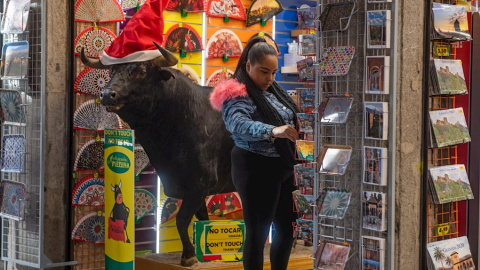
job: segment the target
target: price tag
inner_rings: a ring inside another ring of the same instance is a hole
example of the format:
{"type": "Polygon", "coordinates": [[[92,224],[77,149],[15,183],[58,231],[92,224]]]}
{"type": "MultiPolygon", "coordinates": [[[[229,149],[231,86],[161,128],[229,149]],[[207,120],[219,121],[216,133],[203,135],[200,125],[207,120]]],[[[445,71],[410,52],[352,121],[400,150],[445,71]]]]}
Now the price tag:
{"type": "Polygon", "coordinates": [[[441,57],[445,57],[450,55],[450,46],[445,44],[439,44],[435,45],[435,50],[434,52],[436,56],[441,57]]]}
{"type": "Polygon", "coordinates": [[[98,172],[95,172],[94,174],[94,178],[98,178],[98,172]]]}
{"type": "Polygon", "coordinates": [[[309,34],[315,34],[315,30],[313,29],[312,28],[309,32],[309,34]]]}
{"type": "Polygon", "coordinates": [[[224,67],[223,70],[224,74],[225,73],[227,72],[227,68],[224,67]]]}
{"type": "Polygon", "coordinates": [[[182,28],[183,27],[183,23],[179,23],[179,27],[182,28]]]}
{"type": "Polygon", "coordinates": [[[262,37],[266,36],[265,35],[265,33],[263,32],[259,32],[259,36],[262,37]]]}
{"type": "Polygon", "coordinates": [[[178,67],[181,68],[182,67],[182,63],[178,63],[178,67]]]}
{"type": "Polygon", "coordinates": [[[438,224],[436,228],[436,232],[437,236],[442,236],[446,235],[450,233],[450,223],[444,223],[442,224],[438,224]]]}

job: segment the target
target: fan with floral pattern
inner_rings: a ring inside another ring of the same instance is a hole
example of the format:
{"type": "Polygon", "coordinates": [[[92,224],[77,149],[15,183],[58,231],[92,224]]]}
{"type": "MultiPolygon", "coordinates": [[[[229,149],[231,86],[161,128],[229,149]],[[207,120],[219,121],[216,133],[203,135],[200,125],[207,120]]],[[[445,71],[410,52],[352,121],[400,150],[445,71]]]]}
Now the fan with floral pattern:
{"type": "Polygon", "coordinates": [[[4,180],[2,180],[1,185],[0,206],[0,216],[16,220],[24,220],[24,210],[25,200],[26,188],[25,184],[19,182],[4,180]]]}
{"type": "Polygon", "coordinates": [[[337,219],[341,219],[344,217],[349,205],[351,196],[351,191],[344,189],[328,188],[324,188],[320,193],[318,200],[318,212],[320,216],[324,216],[330,218],[337,219]]]}
{"type": "Polygon", "coordinates": [[[25,155],[25,136],[22,134],[10,134],[8,135],[4,135],[2,139],[1,159],[2,168],[1,166],[1,171],[6,172],[21,172],[23,171],[25,155]]]}
{"type": "Polygon", "coordinates": [[[112,41],[116,38],[116,35],[106,28],[98,27],[98,29],[94,29],[94,27],[89,27],[81,32],[76,38],[74,42],[74,51],[75,55],[80,55],[82,48],[85,48],[85,53],[87,57],[92,58],[100,58],[104,50],[111,45],[112,41]]]}
{"type": "Polygon", "coordinates": [[[26,124],[25,113],[22,104],[22,99],[19,91],[9,90],[0,89],[0,98],[1,108],[3,119],[5,125],[22,125],[22,126],[26,124]]]}
{"type": "Polygon", "coordinates": [[[78,241],[91,242],[99,244],[105,242],[105,218],[103,214],[99,216],[96,212],[85,215],[82,219],[77,222],[72,232],[72,237],[71,235],[72,240],[78,241]]]}
{"type": "Polygon", "coordinates": [[[117,0],[77,0],[74,9],[75,17],[75,21],[86,22],[100,23],[115,22],[120,22],[125,20],[122,8],[117,0]]]}
{"type": "Polygon", "coordinates": [[[147,168],[150,163],[149,159],[147,155],[142,146],[138,145],[137,144],[134,148],[134,160],[135,164],[134,171],[136,177],[138,177],[142,171],[146,168],[147,168]]]}
{"type": "Polygon", "coordinates": [[[77,206],[81,206],[85,205],[92,206],[100,206],[104,205],[104,177],[99,177],[87,176],[78,183],[74,189],[72,193],[72,205],[77,206]]]}
{"type": "Polygon", "coordinates": [[[135,189],[134,193],[135,203],[135,223],[139,223],[141,219],[142,218],[148,214],[156,210],[157,206],[157,201],[154,195],[148,191],[143,189],[135,189]]]}
{"type": "Polygon", "coordinates": [[[110,80],[111,79],[110,75],[110,71],[107,69],[94,69],[88,67],[80,73],[75,82],[74,87],[74,91],[80,93],[91,95],[98,96],[103,89],[110,80]]]}
{"type": "Polygon", "coordinates": [[[75,111],[73,119],[73,125],[74,129],[85,130],[92,130],[101,131],[105,129],[121,128],[120,119],[118,115],[111,112],[107,112],[105,107],[98,103],[94,100],[90,100],[85,102],[75,111]]]}
{"type": "Polygon", "coordinates": [[[122,1],[121,4],[123,10],[129,10],[134,8],[138,8],[136,7],[139,6],[143,5],[146,1],[147,0],[120,0],[122,1]]]}
{"type": "Polygon", "coordinates": [[[76,157],[74,164],[74,171],[87,170],[94,170],[103,169],[104,165],[104,139],[98,140],[92,139],[83,145],[83,146],[79,151],[76,157]]]}

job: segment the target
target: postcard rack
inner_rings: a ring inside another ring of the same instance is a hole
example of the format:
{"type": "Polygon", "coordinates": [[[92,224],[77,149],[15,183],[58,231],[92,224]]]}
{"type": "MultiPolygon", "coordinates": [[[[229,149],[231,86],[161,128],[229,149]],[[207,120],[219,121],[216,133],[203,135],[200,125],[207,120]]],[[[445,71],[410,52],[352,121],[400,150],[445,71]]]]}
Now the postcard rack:
{"type": "MultiPolygon", "coordinates": [[[[353,46],[355,52],[347,74],[339,76],[322,76],[321,72],[316,73],[316,109],[315,156],[319,154],[324,145],[342,145],[351,147],[352,151],[349,164],[344,175],[315,174],[314,189],[314,196],[317,197],[323,189],[332,187],[351,191],[350,204],[345,216],[341,219],[326,218],[316,214],[314,218],[314,243],[329,240],[347,243],[350,247],[350,254],[343,269],[365,269],[363,265],[365,256],[374,250],[383,254],[383,269],[394,269],[394,209],[395,181],[394,177],[395,125],[396,53],[395,34],[397,30],[396,21],[398,11],[395,2],[357,0],[348,28],[343,31],[317,31],[317,59],[321,58],[327,48],[343,46],[353,46]],[[346,122],[334,124],[320,121],[322,99],[334,95],[345,95],[354,99],[346,122]],[[378,157],[378,164],[383,163],[384,184],[363,181],[366,172],[365,147],[379,149],[383,151],[378,157]],[[384,16],[385,27],[380,28],[380,36],[387,36],[382,42],[383,46],[370,46],[370,41],[366,39],[369,25],[368,11],[388,11],[388,16],[384,16]],[[367,61],[368,57],[382,58],[383,63],[378,67],[382,70],[384,86],[381,93],[368,92],[367,61]],[[388,132],[372,132],[371,120],[375,120],[375,125],[382,122],[376,112],[367,110],[368,103],[380,106],[384,127],[388,132]],[[380,217],[383,221],[382,228],[374,229],[368,226],[370,220],[380,217]],[[372,205],[365,197],[366,193],[382,194],[373,196],[377,200],[372,205]],[[376,245],[373,241],[379,241],[376,245]]],[[[317,14],[321,14],[329,4],[337,4],[337,1],[325,0],[317,0],[317,14]]],[[[316,29],[321,29],[319,23],[316,29]]]]}
{"type": "MultiPolygon", "coordinates": [[[[423,191],[424,197],[423,201],[424,209],[423,237],[424,241],[423,252],[423,259],[425,267],[430,256],[427,247],[429,243],[456,238],[465,235],[465,231],[466,225],[460,221],[466,217],[466,201],[457,201],[440,204],[435,204],[433,198],[432,192],[429,188],[429,181],[434,181],[429,179],[429,169],[434,167],[458,164],[464,164],[468,166],[468,143],[443,146],[431,145],[432,133],[434,137],[433,124],[433,120],[430,124],[430,113],[436,111],[463,107],[466,116],[468,116],[468,101],[469,97],[468,92],[464,95],[442,94],[436,93],[435,87],[430,76],[434,76],[437,71],[435,65],[426,65],[427,72],[429,75],[426,80],[428,85],[425,101],[424,126],[425,145],[423,154],[425,161],[423,171],[423,191]]],[[[464,55],[459,55],[459,48],[469,46],[469,41],[465,42],[446,39],[433,39],[432,37],[428,45],[428,55],[426,61],[431,61],[443,59],[466,60],[464,55]]],[[[428,8],[432,14],[432,3],[456,5],[458,0],[448,0],[438,1],[434,0],[429,2],[428,8]]],[[[427,25],[430,25],[431,32],[434,32],[434,22],[427,18],[427,25]]],[[[467,57],[469,58],[470,50],[468,49],[467,57]]],[[[468,75],[468,69],[463,72],[468,75]]],[[[465,78],[468,87],[468,81],[466,77],[465,78]]],[[[431,33],[427,31],[427,36],[431,33]]]]}

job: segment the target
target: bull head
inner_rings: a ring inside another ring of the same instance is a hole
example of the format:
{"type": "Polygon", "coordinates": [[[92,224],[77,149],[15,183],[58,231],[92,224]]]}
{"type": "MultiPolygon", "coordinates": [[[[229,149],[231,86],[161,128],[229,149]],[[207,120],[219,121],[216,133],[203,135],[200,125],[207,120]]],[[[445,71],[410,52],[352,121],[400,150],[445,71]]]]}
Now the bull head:
{"type": "Polygon", "coordinates": [[[177,64],[178,60],[173,54],[156,43],[153,42],[162,55],[152,60],[148,61],[110,65],[104,65],[99,59],[91,59],[85,56],[84,49],[81,52],[81,61],[87,66],[99,69],[111,69],[111,80],[106,86],[100,94],[100,100],[102,105],[106,106],[108,111],[119,112],[124,105],[131,103],[132,97],[137,96],[136,100],[138,101],[138,94],[134,92],[144,87],[147,81],[153,78],[168,78],[174,75],[166,71],[162,72],[162,67],[169,67],[177,64]]]}

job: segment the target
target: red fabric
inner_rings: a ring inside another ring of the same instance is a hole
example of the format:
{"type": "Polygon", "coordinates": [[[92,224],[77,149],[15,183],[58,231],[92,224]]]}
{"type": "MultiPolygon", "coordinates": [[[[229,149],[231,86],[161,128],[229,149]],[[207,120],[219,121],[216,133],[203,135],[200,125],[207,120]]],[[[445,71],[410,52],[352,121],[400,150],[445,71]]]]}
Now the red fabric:
{"type": "Polygon", "coordinates": [[[130,20],[121,33],[104,52],[111,57],[121,58],[135,52],[149,50],[157,50],[152,41],[162,44],[164,27],[163,11],[168,0],[148,0],[137,12],[130,20]]]}
{"type": "Polygon", "coordinates": [[[124,221],[122,220],[117,219],[114,223],[110,217],[108,220],[108,239],[112,239],[116,241],[118,241],[125,242],[124,225],[124,221]]]}

